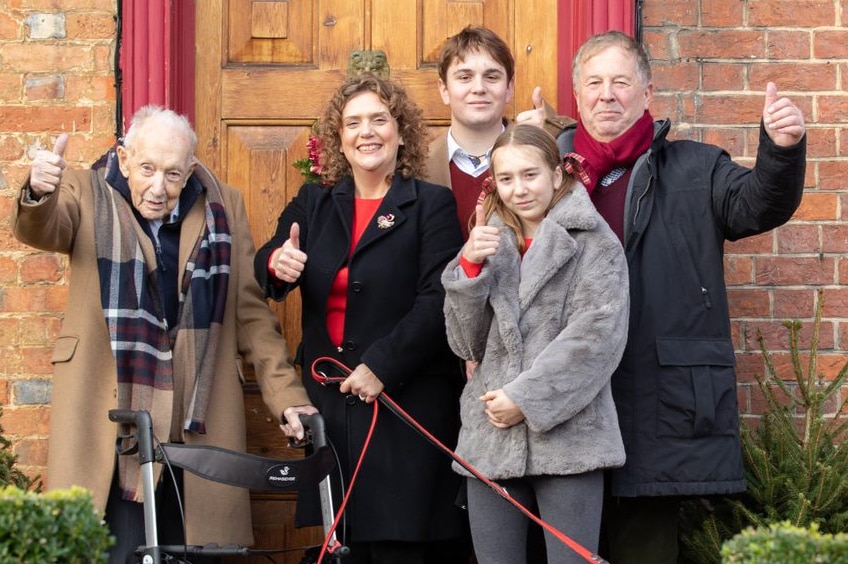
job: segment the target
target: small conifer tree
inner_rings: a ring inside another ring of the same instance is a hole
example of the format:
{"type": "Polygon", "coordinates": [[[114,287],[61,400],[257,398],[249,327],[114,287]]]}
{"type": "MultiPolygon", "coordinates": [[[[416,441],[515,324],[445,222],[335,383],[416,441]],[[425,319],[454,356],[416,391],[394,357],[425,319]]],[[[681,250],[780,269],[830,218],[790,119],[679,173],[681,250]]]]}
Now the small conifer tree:
{"type": "Polygon", "coordinates": [[[720,562],[721,543],[747,527],[767,527],[773,523],[786,522],[798,527],[807,527],[815,523],[823,534],[845,532],[848,519],[848,445],[841,444],[848,426],[844,411],[846,401],[842,392],[848,373],[848,361],[830,382],[820,373],[818,365],[818,348],[824,297],[819,290],[809,348],[809,356],[805,362],[800,337],[802,325],[798,320],[784,322],[789,334],[790,374],[778,374],[772,354],[766,347],[762,334],[757,334],[766,374],[757,376],[757,382],[766,402],[766,409],[756,424],[741,423],[741,435],[747,491],[740,496],[715,500],[700,500],[686,504],[683,515],[683,544],[687,561],[703,564],[720,562]]]}

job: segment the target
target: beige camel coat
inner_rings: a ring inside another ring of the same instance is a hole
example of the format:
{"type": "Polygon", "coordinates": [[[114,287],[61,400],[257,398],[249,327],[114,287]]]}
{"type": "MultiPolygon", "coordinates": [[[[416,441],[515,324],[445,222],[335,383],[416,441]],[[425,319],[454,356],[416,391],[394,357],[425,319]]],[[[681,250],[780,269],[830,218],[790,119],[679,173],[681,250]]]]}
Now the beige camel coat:
{"type": "MultiPolygon", "coordinates": [[[[13,224],[14,235],[24,243],[43,250],[65,253],[70,257],[69,297],[61,330],[56,342],[52,360],[54,367],[47,478],[49,489],[80,485],[92,491],[96,508],[104,511],[115,464],[116,425],[108,420],[107,411],[116,407],[116,369],[100,301],[95,248],[94,202],[90,171],[66,171],[60,189],[36,203],[28,203],[25,185],[17,202],[13,224]]],[[[241,195],[233,188],[221,187],[232,236],[232,258],[227,306],[218,349],[219,364],[215,376],[207,419],[207,435],[186,436],[186,443],[208,444],[236,450],[245,450],[245,416],[239,366],[241,359],[253,365],[267,407],[279,418],[286,407],[310,403],[298,376],[286,359],[286,346],[276,319],[264,299],[253,275],[254,248],[241,195]]],[[[201,480],[190,473],[185,473],[185,501],[187,540],[190,544],[220,543],[253,544],[248,490],[201,480]]],[[[204,192],[186,216],[181,232],[179,260],[183,266],[204,225],[204,192]]],[[[194,172],[205,187],[218,180],[200,164],[194,172]]],[[[155,264],[154,248],[146,237],[141,241],[146,261],[155,264]]],[[[179,359],[175,359],[175,370],[182,370],[179,359]]]]}

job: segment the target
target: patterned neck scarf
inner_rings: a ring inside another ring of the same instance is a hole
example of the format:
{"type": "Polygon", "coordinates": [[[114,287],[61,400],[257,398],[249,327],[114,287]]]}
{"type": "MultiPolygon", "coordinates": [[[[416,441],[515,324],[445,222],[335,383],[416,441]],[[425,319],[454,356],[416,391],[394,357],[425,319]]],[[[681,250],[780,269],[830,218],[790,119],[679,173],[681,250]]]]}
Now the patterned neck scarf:
{"type": "MultiPolygon", "coordinates": [[[[178,327],[167,327],[155,260],[146,262],[140,241],[147,236],[133,214],[131,204],[93,170],[96,227],[95,242],[98,264],[101,302],[117,366],[118,408],[144,410],[151,412],[156,436],[169,438],[174,407],[175,389],[174,367],[175,351],[179,366],[190,367],[181,377],[185,389],[183,411],[188,416],[183,429],[205,434],[205,421],[215,369],[217,346],[226,308],[231,256],[231,237],[219,187],[215,182],[205,183],[205,225],[186,263],[179,295],[180,309],[178,327]]],[[[124,498],[142,501],[138,458],[119,455],[119,476],[124,498]]]]}
{"type": "Polygon", "coordinates": [[[620,136],[610,142],[602,142],[595,139],[587,132],[581,120],[578,120],[574,141],[574,150],[563,155],[563,164],[566,172],[577,175],[585,186],[590,195],[602,179],[615,169],[632,167],[636,160],[649,149],[653,138],[653,119],[647,109],[641,118],[620,136]]]}

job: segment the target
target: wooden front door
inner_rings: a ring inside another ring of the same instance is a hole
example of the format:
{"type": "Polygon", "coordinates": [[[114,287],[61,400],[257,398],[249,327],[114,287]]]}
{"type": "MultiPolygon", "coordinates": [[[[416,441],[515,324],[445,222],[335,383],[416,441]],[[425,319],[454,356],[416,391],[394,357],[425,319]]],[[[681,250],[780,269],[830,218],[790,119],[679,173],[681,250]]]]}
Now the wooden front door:
{"type": "MultiPolygon", "coordinates": [[[[272,235],[279,213],[300,187],[302,178],[292,163],[306,156],[306,144],[312,124],[347,73],[350,55],[355,50],[382,50],[387,54],[391,78],[401,82],[422,109],[434,131],[449,123],[449,112],[438,95],[436,61],[443,41],[467,25],[483,25],[495,31],[511,45],[516,59],[516,96],[507,110],[509,116],[530,107],[532,88],[541,84],[546,100],[557,101],[557,53],[556,0],[293,0],[197,0],[196,27],[196,126],[199,136],[198,157],[226,182],[244,192],[251,229],[258,247],[272,235]]],[[[293,496],[254,495],[254,523],[259,547],[295,546],[320,541],[320,530],[293,532],[293,496]]],[[[248,374],[246,389],[250,451],[267,456],[297,456],[283,446],[285,441],[274,418],[266,411],[248,374]]],[[[300,339],[300,301],[295,294],[282,304],[272,304],[281,321],[291,355],[300,339]]],[[[279,562],[299,563],[299,553],[279,562]]]]}

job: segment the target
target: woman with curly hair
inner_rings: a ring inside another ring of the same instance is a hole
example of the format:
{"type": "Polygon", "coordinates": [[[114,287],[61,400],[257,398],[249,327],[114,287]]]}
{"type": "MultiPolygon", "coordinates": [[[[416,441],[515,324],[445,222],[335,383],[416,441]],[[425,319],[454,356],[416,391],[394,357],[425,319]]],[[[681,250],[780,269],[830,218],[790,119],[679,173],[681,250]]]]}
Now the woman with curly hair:
{"type": "MultiPolygon", "coordinates": [[[[303,367],[304,381],[313,402],[326,421],[329,438],[338,450],[342,475],[348,484],[371,423],[373,403],[384,390],[449,447],[455,445],[459,426],[458,399],[464,379],[458,361],[447,344],[443,312],[444,292],[439,275],[463,243],[454,201],[449,189],[419,180],[427,150],[426,135],[420,112],[400,85],[368,74],[349,79],[337,90],[320,121],[322,184],[306,183],[281,214],[274,237],[258,251],[255,261],[256,276],[268,297],[281,301],[296,287],[301,291],[303,337],[295,361],[303,367]],[[354,370],[339,387],[318,385],[312,379],[309,371],[315,358],[331,356],[354,370]]],[[[460,483],[449,467],[451,461],[396,417],[384,411],[380,416],[347,510],[344,543],[352,548],[351,563],[417,563],[468,562],[467,552],[457,548],[466,528],[464,513],[454,504],[460,483]]]]}

